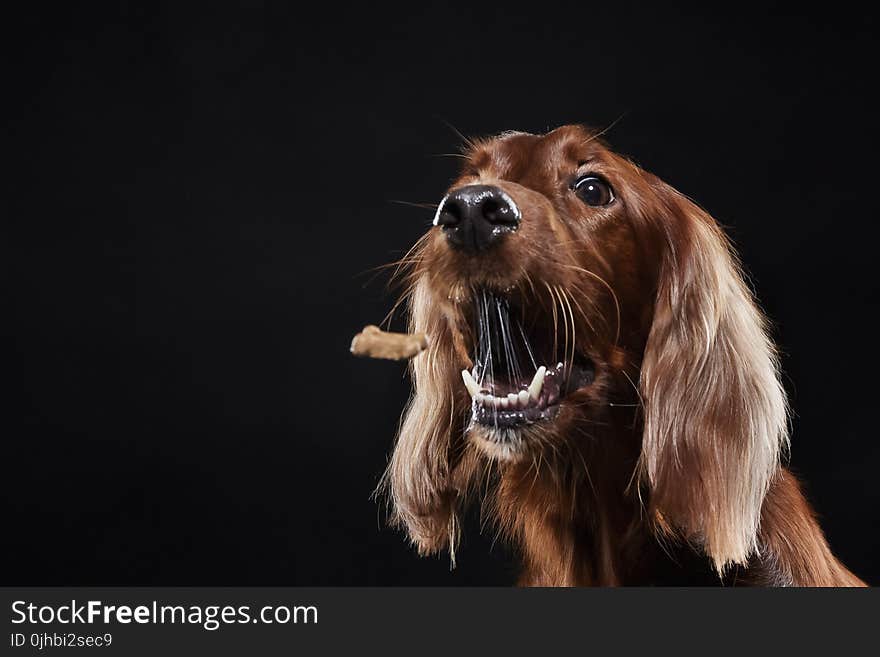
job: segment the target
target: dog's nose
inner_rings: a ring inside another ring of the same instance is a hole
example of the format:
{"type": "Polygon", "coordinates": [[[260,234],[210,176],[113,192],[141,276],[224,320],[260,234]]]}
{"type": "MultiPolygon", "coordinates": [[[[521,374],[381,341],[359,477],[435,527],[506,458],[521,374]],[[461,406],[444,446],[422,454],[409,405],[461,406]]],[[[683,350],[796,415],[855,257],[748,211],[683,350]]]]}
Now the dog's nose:
{"type": "Polygon", "coordinates": [[[439,206],[433,224],[440,226],[452,246],[471,253],[483,252],[498,242],[508,233],[514,231],[518,227],[521,217],[519,209],[511,197],[497,186],[483,185],[469,185],[457,189],[446,196],[439,206]]]}

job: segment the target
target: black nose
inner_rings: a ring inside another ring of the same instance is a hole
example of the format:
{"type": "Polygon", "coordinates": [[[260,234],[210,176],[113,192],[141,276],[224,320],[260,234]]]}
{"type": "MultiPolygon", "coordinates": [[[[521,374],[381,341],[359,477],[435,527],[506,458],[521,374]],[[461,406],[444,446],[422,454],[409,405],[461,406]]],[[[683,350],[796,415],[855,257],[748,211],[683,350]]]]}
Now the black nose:
{"type": "Polygon", "coordinates": [[[507,234],[517,229],[521,217],[519,209],[509,195],[496,186],[482,185],[469,185],[452,191],[441,203],[434,221],[442,229],[451,245],[471,253],[484,252],[507,234]]]}

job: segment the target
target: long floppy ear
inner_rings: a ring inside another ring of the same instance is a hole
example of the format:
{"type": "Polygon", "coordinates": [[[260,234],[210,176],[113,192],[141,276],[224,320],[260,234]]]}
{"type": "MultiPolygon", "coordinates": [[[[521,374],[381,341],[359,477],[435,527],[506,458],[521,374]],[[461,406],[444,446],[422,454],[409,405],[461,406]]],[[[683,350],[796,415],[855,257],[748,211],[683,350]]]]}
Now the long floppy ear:
{"type": "Polygon", "coordinates": [[[664,208],[660,230],[665,242],[653,319],[641,371],[640,387],[645,411],[642,464],[651,492],[651,506],[660,527],[670,525],[690,539],[700,541],[720,574],[729,564],[743,564],[755,549],[762,504],[788,440],[787,401],[779,376],[777,355],[767,333],[764,319],[745,284],[739,264],[724,233],[712,218],[669,186],[658,185],[664,208]]]}
{"type": "Polygon", "coordinates": [[[457,374],[454,370],[454,349],[448,325],[440,310],[430,299],[425,279],[416,282],[409,296],[410,328],[411,332],[424,332],[430,337],[427,349],[412,360],[410,365],[414,392],[402,419],[399,435],[383,483],[389,494],[394,522],[404,527],[421,554],[430,554],[449,546],[453,554],[457,539],[456,496],[450,482],[450,443],[454,418],[453,392],[451,386],[457,374]]]}

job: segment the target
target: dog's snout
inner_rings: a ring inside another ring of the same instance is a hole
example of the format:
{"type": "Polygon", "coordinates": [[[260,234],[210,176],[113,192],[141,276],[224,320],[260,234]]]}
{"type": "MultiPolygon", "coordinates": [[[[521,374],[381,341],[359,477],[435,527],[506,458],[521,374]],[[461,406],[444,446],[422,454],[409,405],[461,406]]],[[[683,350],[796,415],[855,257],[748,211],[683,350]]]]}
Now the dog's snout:
{"type": "Polygon", "coordinates": [[[444,198],[439,207],[434,221],[435,225],[440,226],[452,246],[473,253],[485,251],[498,242],[508,233],[514,231],[518,227],[521,217],[519,209],[511,197],[497,186],[483,185],[470,185],[456,189],[444,198]]]}

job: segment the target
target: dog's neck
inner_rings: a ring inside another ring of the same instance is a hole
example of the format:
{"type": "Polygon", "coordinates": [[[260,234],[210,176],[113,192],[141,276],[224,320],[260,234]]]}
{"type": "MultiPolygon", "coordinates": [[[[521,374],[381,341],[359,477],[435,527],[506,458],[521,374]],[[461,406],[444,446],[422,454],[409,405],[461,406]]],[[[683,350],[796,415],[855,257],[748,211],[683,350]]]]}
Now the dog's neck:
{"type": "Polygon", "coordinates": [[[549,475],[539,473],[536,480],[532,472],[534,484],[523,483],[531,489],[525,492],[508,486],[507,478],[500,484],[497,496],[497,512],[509,536],[519,544],[523,560],[522,584],[551,586],[614,585],[627,583],[633,565],[628,563],[630,554],[638,554],[650,536],[637,520],[638,512],[627,500],[616,506],[590,502],[592,491],[577,490],[579,485],[561,480],[551,482],[549,475]],[[572,490],[564,491],[566,484],[572,485],[572,490]]]}
{"type": "Polygon", "coordinates": [[[524,569],[521,584],[555,586],[578,585],[616,585],[634,583],[643,567],[646,555],[657,546],[649,526],[643,493],[638,488],[637,461],[638,427],[632,412],[621,412],[592,425],[566,449],[554,450],[536,459],[509,465],[502,469],[493,505],[501,530],[520,548],[524,569]]]}

